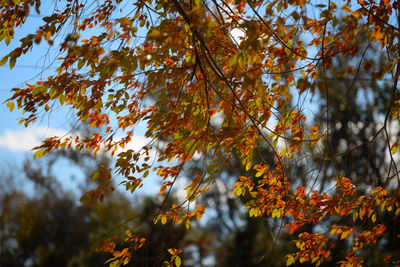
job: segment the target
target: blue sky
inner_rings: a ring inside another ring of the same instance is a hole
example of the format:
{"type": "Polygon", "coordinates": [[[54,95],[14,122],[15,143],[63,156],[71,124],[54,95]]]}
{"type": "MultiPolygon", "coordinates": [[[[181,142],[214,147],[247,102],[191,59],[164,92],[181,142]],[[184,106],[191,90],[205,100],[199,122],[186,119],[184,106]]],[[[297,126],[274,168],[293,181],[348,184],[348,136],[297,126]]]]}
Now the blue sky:
{"type": "MultiPolygon", "coordinates": [[[[28,146],[33,145],[33,139],[23,134],[27,131],[23,126],[18,124],[18,118],[20,118],[22,114],[18,109],[11,113],[3,103],[11,94],[10,90],[15,87],[19,86],[30,80],[41,71],[39,67],[35,68],[36,64],[34,58],[36,53],[28,57],[24,57],[17,62],[17,66],[12,70],[10,70],[7,64],[0,67],[0,78],[1,82],[0,87],[0,99],[1,103],[0,110],[1,117],[0,132],[0,155],[2,158],[7,157],[19,157],[21,153],[29,151],[28,146]]],[[[14,48],[15,48],[15,41],[20,39],[24,35],[17,32],[16,37],[11,43],[10,46],[6,46],[3,42],[0,45],[0,56],[2,57],[14,48]]],[[[26,34],[29,30],[28,28],[33,29],[34,25],[40,22],[40,18],[31,18],[28,25],[24,30],[26,34]]]]}
{"type": "MultiPolygon", "coordinates": [[[[22,112],[16,108],[12,113],[3,102],[12,95],[11,89],[17,87],[23,87],[25,83],[33,83],[50,75],[56,69],[52,63],[58,56],[57,51],[57,44],[50,48],[46,42],[32,48],[32,51],[18,59],[14,68],[11,70],[7,64],[0,67],[0,131],[0,157],[1,161],[0,168],[4,170],[10,169],[21,168],[23,160],[27,157],[33,158],[33,153],[32,148],[40,144],[40,141],[47,137],[56,136],[63,136],[67,134],[77,120],[70,109],[58,107],[56,109],[44,114],[33,124],[26,128],[18,123],[19,120],[22,116],[22,112]]],[[[41,18],[49,14],[43,14],[39,15],[34,15],[28,18],[23,28],[17,30],[14,38],[8,47],[2,41],[0,44],[0,57],[2,57],[17,47],[19,40],[30,33],[34,33],[38,27],[43,23],[41,18]]],[[[137,149],[146,144],[147,140],[143,136],[144,130],[143,126],[137,129],[139,134],[134,140],[129,148],[137,149]]],[[[61,168],[67,176],[76,175],[76,173],[71,166],[58,166],[57,169],[61,168]]],[[[71,187],[71,182],[67,180],[64,184],[68,187],[71,187]]]]}

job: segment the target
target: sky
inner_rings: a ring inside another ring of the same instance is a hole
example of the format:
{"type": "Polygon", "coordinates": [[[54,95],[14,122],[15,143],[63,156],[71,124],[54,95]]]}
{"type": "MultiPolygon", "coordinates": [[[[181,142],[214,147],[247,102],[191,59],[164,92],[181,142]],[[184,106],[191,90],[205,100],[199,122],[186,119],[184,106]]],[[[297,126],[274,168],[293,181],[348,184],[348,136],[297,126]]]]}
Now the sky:
{"type": "MultiPolygon", "coordinates": [[[[12,71],[7,64],[0,67],[0,100],[1,104],[0,109],[0,116],[1,120],[0,129],[0,156],[3,160],[10,161],[19,161],[24,155],[30,151],[33,146],[37,145],[40,138],[55,131],[57,129],[49,129],[42,125],[37,125],[33,129],[28,129],[23,126],[18,124],[18,120],[22,117],[22,113],[18,109],[11,113],[4,103],[5,100],[11,96],[11,89],[18,86],[22,85],[26,82],[32,81],[41,71],[41,67],[36,63],[35,56],[39,57],[39,53],[33,53],[28,57],[26,56],[19,60],[12,71]]],[[[15,40],[19,40],[24,35],[16,33],[16,39],[11,42],[10,46],[6,46],[3,42],[0,45],[0,56],[3,56],[15,48],[15,40]]],[[[27,32],[40,22],[40,17],[29,19],[25,32],[27,32]]],[[[45,71],[42,75],[46,75],[45,71]]]]}
{"type": "MultiPolygon", "coordinates": [[[[18,59],[14,68],[11,71],[7,63],[0,67],[0,156],[1,161],[0,166],[0,170],[5,171],[18,169],[22,168],[22,162],[27,158],[33,158],[34,152],[32,148],[41,144],[41,140],[53,136],[64,136],[68,134],[77,120],[70,109],[64,107],[60,107],[45,114],[41,117],[33,124],[26,127],[18,123],[19,119],[23,117],[22,112],[16,108],[11,113],[4,102],[12,95],[12,88],[19,87],[23,87],[25,83],[33,83],[52,74],[55,69],[52,63],[58,56],[57,46],[49,47],[46,42],[33,47],[32,51],[18,59]]],[[[43,12],[40,15],[34,14],[28,18],[23,28],[16,31],[15,37],[8,46],[3,42],[0,43],[0,58],[7,54],[18,46],[19,40],[28,34],[36,31],[37,27],[42,24],[42,18],[49,14],[43,12]]],[[[144,136],[144,125],[141,125],[137,130],[138,135],[134,140],[126,149],[139,149],[149,141],[144,136]]],[[[63,162],[56,166],[57,170],[68,176],[79,176],[77,169],[63,162]]],[[[65,178],[63,184],[68,189],[74,190],[75,183],[65,178]]],[[[152,191],[151,186],[147,188],[148,192],[152,191]]]]}

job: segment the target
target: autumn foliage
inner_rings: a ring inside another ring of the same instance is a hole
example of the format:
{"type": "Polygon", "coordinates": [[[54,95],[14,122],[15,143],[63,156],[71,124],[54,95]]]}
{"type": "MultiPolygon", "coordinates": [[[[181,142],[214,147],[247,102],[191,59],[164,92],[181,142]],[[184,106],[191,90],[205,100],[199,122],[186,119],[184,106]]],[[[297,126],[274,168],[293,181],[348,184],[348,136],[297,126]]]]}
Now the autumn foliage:
{"type": "MultiPolygon", "coordinates": [[[[309,262],[319,266],[329,258],[338,241],[346,240],[351,248],[340,262],[340,266],[363,266],[362,250],[376,244],[386,232],[388,222],[400,214],[400,196],[397,152],[400,140],[390,137],[390,126],[398,124],[400,109],[398,84],[400,50],[399,1],[380,0],[336,1],[277,0],[217,0],[213,1],[191,0],[141,0],[135,1],[105,0],[95,5],[78,1],[61,1],[63,6],[44,18],[42,26],[21,40],[18,47],[1,59],[1,64],[8,64],[11,68],[38,43],[45,42],[59,50],[60,55],[53,65],[57,68],[52,76],[20,88],[14,88],[7,104],[11,111],[15,107],[25,110],[20,122],[28,127],[42,114],[60,105],[70,108],[81,121],[105,130],[96,132],[89,138],[74,136],[48,138],[36,149],[35,157],[40,157],[57,148],[87,150],[95,154],[106,151],[115,157],[115,172],[124,177],[123,186],[132,193],[141,187],[144,179],[156,175],[163,179],[159,194],[167,198],[190,162],[200,161],[202,167],[186,184],[186,199],[169,207],[163,205],[153,222],[164,225],[171,222],[184,225],[189,230],[192,221],[202,218],[207,208],[196,201],[216,183],[220,171],[235,158],[240,162],[246,174],[238,176],[232,187],[233,194],[242,199],[250,217],[271,218],[282,226],[277,235],[287,231],[292,237],[296,250],[286,256],[286,265],[309,262]],[[357,90],[357,80],[364,72],[375,84],[387,79],[390,98],[385,104],[380,126],[372,129],[369,138],[365,142],[347,145],[345,153],[333,154],[331,133],[339,121],[333,119],[333,107],[345,103],[352,91],[357,90]],[[348,171],[336,162],[363,147],[370,151],[376,142],[383,142],[390,166],[384,170],[384,179],[360,188],[348,171]],[[140,123],[147,126],[146,136],[154,141],[136,151],[124,148],[131,142],[135,142],[135,127],[140,123]],[[331,76],[349,80],[350,84],[340,101],[332,102],[330,95],[336,90],[330,82],[331,76]],[[326,103],[323,114],[313,114],[312,96],[322,97],[326,103]],[[387,59],[380,61],[367,51],[373,47],[385,53],[387,59]],[[269,150],[273,160],[266,160],[259,152],[260,145],[269,150]],[[334,67],[344,59],[347,65],[339,70],[334,67]],[[300,174],[296,168],[300,163],[305,166],[300,174]]],[[[35,8],[40,10],[40,1],[28,0],[0,1],[0,39],[8,44],[35,8]]],[[[105,241],[103,250],[112,253],[111,265],[125,264],[131,260],[131,252],[141,248],[146,239],[127,230],[126,247],[118,251],[112,240],[105,241]]],[[[102,199],[114,190],[107,175],[97,171],[93,179],[101,179],[98,188],[87,193],[86,197],[102,199]]],[[[181,266],[180,248],[169,248],[170,260],[163,263],[167,266],[181,266]]],[[[398,254],[387,256],[386,263],[399,264],[398,254]]]]}

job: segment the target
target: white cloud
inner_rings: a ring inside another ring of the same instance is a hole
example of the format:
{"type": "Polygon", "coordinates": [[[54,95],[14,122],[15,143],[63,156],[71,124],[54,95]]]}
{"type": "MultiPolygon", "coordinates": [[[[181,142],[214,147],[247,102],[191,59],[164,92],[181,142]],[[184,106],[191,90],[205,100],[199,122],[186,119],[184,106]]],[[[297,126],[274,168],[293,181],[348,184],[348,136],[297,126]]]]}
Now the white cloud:
{"type": "MultiPolygon", "coordinates": [[[[119,154],[120,153],[131,149],[132,150],[136,152],[140,151],[143,147],[149,145],[151,141],[151,139],[143,137],[144,136],[134,135],[130,142],[127,144],[126,144],[124,148],[120,148],[120,146],[115,152],[115,154],[119,154]]],[[[152,151],[155,149],[151,149],[150,151],[153,157],[154,155],[155,157],[155,151],[152,151]]],[[[121,140],[121,137],[118,137],[113,140],[117,142],[121,140]]]]}
{"type": "MultiPolygon", "coordinates": [[[[48,127],[38,127],[34,128],[30,128],[15,130],[6,130],[0,137],[0,148],[4,148],[16,152],[27,152],[32,151],[33,147],[39,146],[44,139],[55,136],[61,137],[65,137],[71,135],[71,133],[69,133],[65,130],[56,129],[48,127]]],[[[124,149],[121,148],[117,150],[117,153],[131,149],[135,151],[139,151],[143,146],[147,145],[150,141],[150,139],[140,136],[134,136],[130,142],[126,145],[124,149]]],[[[116,138],[115,142],[121,139],[120,138],[116,138]]]]}
{"type": "Polygon", "coordinates": [[[246,36],[245,32],[242,30],[238,28],[233,28],[235,29],[230,30],[229,35],[230,33],[231,38],[235,43],[239,45],[241,43],[242,39],[244,39],[246,36]]]}
{"type": "Polygon", "coordinates": [[[11,151],[18,152],[27,152],[32,151],[32,148],[41,144],[41,141],[48,137],[57,136],[64,136],[68,132],[60,130],[46,127],[37,127],[35,128],[28,128],[20,130],[6,130],[3,135],[0,136],[0,148],[5,148],[11,151]]]}

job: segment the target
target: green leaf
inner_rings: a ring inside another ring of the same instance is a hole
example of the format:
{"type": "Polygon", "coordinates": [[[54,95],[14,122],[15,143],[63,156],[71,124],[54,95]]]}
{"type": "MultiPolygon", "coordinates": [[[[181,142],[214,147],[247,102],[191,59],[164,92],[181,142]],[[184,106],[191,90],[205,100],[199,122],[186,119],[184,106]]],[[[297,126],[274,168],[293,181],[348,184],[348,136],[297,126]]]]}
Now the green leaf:
{"type": "Polygon", "coordinates": [[[6,35],[5,38],[5,42],[7,46],[10,44],[11,38],[9,35],[6,35]]]}
{"type": "Polygon", "coordinates": [[[57,92],[56,91],[53,87],[51,90],[50,88],[49,95],[51,99],[55,99],[53,98],[55,97],[57,92]]]}
{"type": "Polygon", "coordinates": [[[279,138],[278,136],[275,140],[274,138],[273,144],[272,144],[275,149],[276,146],[279,138]]]}
{"type": "Polygon", "coordinates": [[[1,66],[7,63],[8,59],[8,56],[4,56],[0,61],[0,66],[1,66]]]}
{"type": "Polygon", "coordinates": [[[60,95],[59,100],[60,104],[63,105],[65,101],[65,96],[64,95],[60,95]]]}
{"type": "Polygon", "coordinates": [[[137,61],[137,57],[135,56],[133,56],[132,59],[132,65],[131,66],[133,71],[135,71],[136,70],[138,65],[137,61]]]}
{"type": "Polygon", "coordinates": [[[78,68],[79,70],[84,66],[85,62],[85,61],[81,59],[81,60],[78,61],[78,68]]]}
{"type": "Polygon", "coordinates": [[[95,171],[92,176],[92,182],[96,181],[100,176],[100,172],[99,171],[95,171]]]}
{"type": "Polygon", "coordinates": [[[229,66],[232,66],[236,64],[237,62],[237,58],[238,57],[235,56],[231,57],[231,58],[228,63],[229,66]]]}
{"type": "Polygon", "coordinates": [[[11,58],[9,62],[10,70],[14,68],[12,67],[14,67],[16,62],[16,58],[12,57],[14,58],[11,58]]]}
{"type": "Polygon", "coordinates": [[[283,3],[281,2],[279,2],[277,7],[277,11],[278,13],[281,12],[281,11],[283,7],[283,3]]]}

